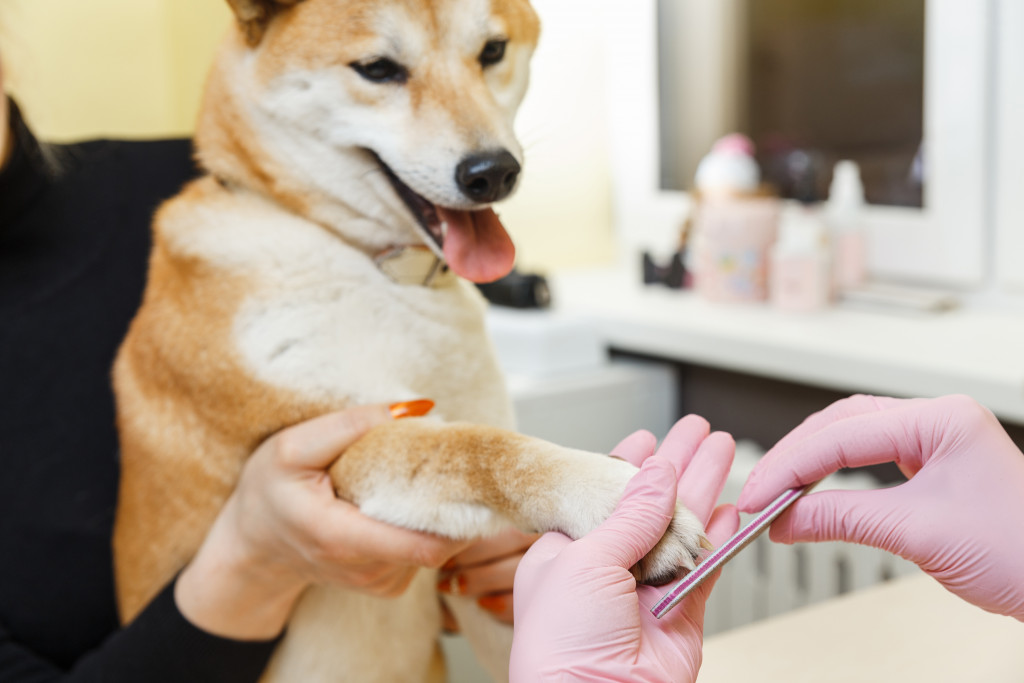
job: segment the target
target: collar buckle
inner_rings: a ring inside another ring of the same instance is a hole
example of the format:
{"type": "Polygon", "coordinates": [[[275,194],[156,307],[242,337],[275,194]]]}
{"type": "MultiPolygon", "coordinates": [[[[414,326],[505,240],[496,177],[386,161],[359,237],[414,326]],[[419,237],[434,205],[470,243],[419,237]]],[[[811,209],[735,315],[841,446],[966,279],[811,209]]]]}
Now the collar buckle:
{"type": "Polygon", "coordinates": [[[378,268],[390,279],[397,284],[437,288],[447,286],[455,281],[456,277],[445,262],[424,245],[403,245],[386,249],[375,256],[374,261],[378,268]]]}

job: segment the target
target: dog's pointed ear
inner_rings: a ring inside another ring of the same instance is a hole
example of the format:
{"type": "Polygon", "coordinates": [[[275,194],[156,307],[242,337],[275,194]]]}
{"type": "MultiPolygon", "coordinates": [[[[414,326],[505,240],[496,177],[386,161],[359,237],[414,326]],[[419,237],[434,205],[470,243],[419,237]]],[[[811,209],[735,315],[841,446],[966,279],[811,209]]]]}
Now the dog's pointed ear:
{"type": "Polygon", "coordinates": [[[293,5],[303,0],[227,0],[249,45],[254,46],[259,43],[270,21],[275,13],[287,6],[293,5]]]}

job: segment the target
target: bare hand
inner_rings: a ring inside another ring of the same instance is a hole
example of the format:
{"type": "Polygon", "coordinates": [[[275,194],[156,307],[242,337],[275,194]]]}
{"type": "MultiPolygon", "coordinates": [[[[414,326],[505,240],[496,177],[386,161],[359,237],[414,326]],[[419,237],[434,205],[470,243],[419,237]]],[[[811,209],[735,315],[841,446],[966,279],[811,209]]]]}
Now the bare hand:
{"type": "MultiPolygon", "coordinates": [[[[500,622],[513,625],[513,611],[512,592],[515,573],[523,556],[539,535],[526,533],[510,528],[493,537],[481,540],[454,557],[443,569],[439,577],[438,589],[442,592],[458,594],[476,598],[479,605],[490,613],[500,622]]],[[[446,620],[446,627],[450,630],[456,630],[457,626],[452,622],[446,620]]]]}
{"type": "Polygon", "coordinates": [[[237,487],[220,514],[196,556],[179,577],[175,594],[180,609],[195,625],[217,634],[237,638],[269,638],[279,633],[303,589],[313,583],[331,583],[381,596],[396,596],[406,589],[419,567],[439,567],[468,543],[402,529],[363,516],[354,505],[337,499],[326,469],[367,430],[392,418],[385,406],[366,406],[329,414],[284,430],[261,445],[246,464],[237,487]]]}

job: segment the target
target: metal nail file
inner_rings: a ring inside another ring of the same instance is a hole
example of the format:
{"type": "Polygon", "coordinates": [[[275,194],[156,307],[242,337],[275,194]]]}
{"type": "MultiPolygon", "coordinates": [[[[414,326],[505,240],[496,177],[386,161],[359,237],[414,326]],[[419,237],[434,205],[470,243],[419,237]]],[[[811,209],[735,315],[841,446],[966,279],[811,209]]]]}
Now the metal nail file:
{"type": "Polygon", "coordinates": [[[796,500],[816,486],[816,482],[801,487],[789,489],[779,496],[726,542],[714,551],[659,599],[650,610],[659,619],[681,602],[686,595],[737,554],[764,531],[772,522],[796,500]]]}

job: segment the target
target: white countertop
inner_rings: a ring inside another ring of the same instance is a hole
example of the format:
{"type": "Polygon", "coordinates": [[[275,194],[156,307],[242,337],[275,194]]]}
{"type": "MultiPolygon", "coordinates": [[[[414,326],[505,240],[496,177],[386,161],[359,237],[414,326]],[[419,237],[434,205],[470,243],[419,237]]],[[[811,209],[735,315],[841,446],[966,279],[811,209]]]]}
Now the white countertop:
{"type": "Polygon", "coordinates": [[[741,683],[747,681],[798,683],[928,682],[933,683],[959,683],[981,681],[988,683],[1018,683],[1024,680],[1024,624],[1009,617],[990,614],[954,596],[928,576],[918,575],[893,581],[707,638],[698,683],[741,683]]]}
{"type": "Polygon", "coordinates": [[[649,355],[845,391],[901,396],[935,396],[953,393],[968,393],[1006,421],[1024,423],[1024,314],[963,308],[942,313],[911,315],[835,307],[809,314],[786,313],[762,304],[714,305],[689,292],[643,285],[637,275],[622,268],[557,275],[551,282],[557,311],[592,319],[610,347],[649,355]]]}

